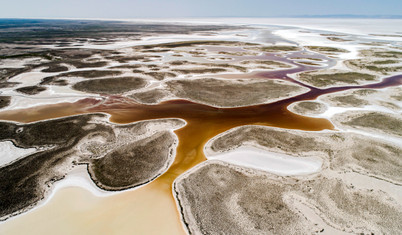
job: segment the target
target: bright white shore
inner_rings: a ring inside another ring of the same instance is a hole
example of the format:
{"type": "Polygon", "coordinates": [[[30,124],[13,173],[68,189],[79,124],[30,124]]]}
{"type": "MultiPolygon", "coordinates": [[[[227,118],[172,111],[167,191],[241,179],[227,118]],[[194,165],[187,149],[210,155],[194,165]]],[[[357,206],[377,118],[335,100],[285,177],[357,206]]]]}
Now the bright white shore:
{"type": "Polygon", "coordinates": [[[314,157],[294,157],[289,155],[271,152],[260,149],[253,147],[247,147],[243,146],[234,150],[227,152],[214,155],[206,155],[208,160],[213,160],[211,159],[219,160],[241,166],[248,167],[265,171],[279,175],[285,176],[292,175],[299,175],[310,174],[318,172],[321,168],[322,163],[322,159],[314,157]]]}
{"type": "Polygon", "coordinates": [[[25,149],[16,147],[11,141],[3,141],[5,142],[0,142],[0,151],[1,149],[0,158],[0,167],[2,167],[11,163],[19,159],[24,157],[37,151],[35,148],[31,148],[25,149]]]}
{"type": "MultiPolygon", "coordinates": [[[[153,23],[157,22],[162,23],[209,24],[238,24],[242,25],[246,24],[253,25],[269,25],[288,26],[312,29],[354,34],[366,34],[370,33],[383,34],[389,34],[397,32],[401,29],[402,19],[374,19],[330,18],[261,18],[257,17],[249,18],[234,17],[228,18],[223,17],[215,18],[209,17],[211,18],[133,18],[129,19],[125,18],[118,19],[90,18],[93,20],[101,20],[108,21],[112,20],[142,23],[153,23]]],[[[65,19],[88,20],[88,18],[62,18],[65,19]]]]}

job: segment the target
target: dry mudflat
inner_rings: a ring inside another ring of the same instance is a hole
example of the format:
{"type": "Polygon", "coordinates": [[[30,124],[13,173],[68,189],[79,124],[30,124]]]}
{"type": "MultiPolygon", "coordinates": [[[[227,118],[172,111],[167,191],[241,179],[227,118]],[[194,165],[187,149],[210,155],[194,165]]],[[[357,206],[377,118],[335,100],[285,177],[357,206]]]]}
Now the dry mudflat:
{"type": "Polygon", "coordinates": [[[402,207],[382,192],[358,188],[346,184],[340,180],[324,176],[300,177],[281,177],[217,161],[207,161],[181,176],[174,182],[174,190],[184,223],[190,234],[318,234],[325,231],[334,233],[362,233],[366,234],[397,233],[402,229],[399,216],[402,211],[402,207]],[[318,215],[325,223],[317,223],[312,218],[318,215]],[[307,210],[312,214],[302,213],[307,210]]]}
{"type": "Polygon", "coordinates": [[[86,164],[91,177],[98,186],[106,190],[120,190],[135,187],[149,182],[167,170],[168,166],[173,162],[175,149],[178,140],[171,130],[182,127],[185,123],[178,119],[165,119],[146,121],[124,125],[118,125],[109,123],[105,114],[89,114],[24,124],[19,124],[8,122],[0,122],[1,132],[0,141],[12,141],[16,148],[31,149],[37,149],[33,153],[1,166],[0,175],[1,184],[0,189],[0,218],[5,219],[13,215],[18,214],[31,208],[45,198],[49,193],[53,183],[60,180],[78,164],[86,164]]]}
{"type": "Polygon", "coordinates": [[[114,78],[94,79],[86,81],[82,81],[77,83],[72,86],[73,89],[81,91],[90,93],[107,94],[120,94],[134,90],[144,87],[147,83],[143,78],[135,77],[117,77],[119,78],[114,78]]]}
{"type": "MultiPolygon", "coordinates": [[[[207,154],[214,154],[231,150],[243,145],[256,146],[269,151],[302,157],[314,156],[319,157],[329,164],[330,169],[338,171],[356,171],[362,174],[370,175],[400,184],[402,183],[402,176],[398,170],[402,165],[401,155],[402,151],[401,147],[383,140],[350,133],[334,132],[309,132],[266,127],[260,126],[244,126],[235,128],[216,137],[210,141],[205,150],[207,154]]],[[[324,164],[324,168],[328,165],[324,164]]]]}
{"type": "Polygon", "coordinates": [[[290,97],[307,92],[308,89],[292,83],[278,80],[266,80],[244,79],[234,79],[228,80],[209,78],[202,78],[204,79],[182,80],[170,80],[167,84],[169,90],[178,97],[214,106],[225,107],[245,106],[272,102],[290,97]]]}
{"type": "Polygon", "coordinates": [[[328,70],[323,70],[308,72],[299,73],[296,79],[302,82],[318,88],[325,88],[337,86],[357,85],[370,83],[374,83],[377,79],[375,75],[367,73],[354,72],[343,70],[326,69],[328,70]]]}
{"type": "Polygon", "coordinates": [[[335,115],[332,120],[336,125],[345,129],[350,129],[367,131],[375,134],[379,133],[387,135],[394,136],[400,138],[402,137],[402,119],[400,115],[393,114],[381,112],[371,111],[350,111],[352,112],[343,113],[335,115]]]}
{"type": "Polygon", "coordinates": [[[29,95],[35,95],[40,93],[41,92],[46,90],[46,87],[36,86],[29,86],[25,87],[22,87],[15,90],[17,91],[24,94],[29,95]]]}
{"type": "MultiPolygon", "coordinates": [[[[0,108],[15,107],[15,101],[33,95],[30,99],[58,96],[58,91],[67,95],[92,96],[113,95],[129,97],[143,104],[154,104],[178,98],[217,107],[239,107],[273,102],[308,92],[310,87],[325,88],[376,83],[384,76],[401,71],[402,53],[399,49],[384,49],[386,44],[373,41],[370,46],[378,48],[361,50],[359,56],[337,64],[336,69],[325,66],[336,64],[334,58],[346,58],[355,52],[336,47],[295,44],[261,44],[236,41],[196,40],[160,43],[167,38],[148,45],[116,47],[113,43],[123,38],[131,43],[145,37],[150,38],[176,34],[217,34],[222,30],[239,30],[239,27],[206,25],[200,26],[165,24],[139,24],[86,22],[82,24],[70,23],[59,27],[73,25],[75,30],[73,35],[60,35],[60,30],[49,30],[54,23],[38,21],[35,30],[24,28],[19,32],[4,30],[0,50],[0,108]],[[296,74],[293,84],[285,71],[313,70],[296,74]],[[87,26],[96,28],[97,32],[89,31],[87,26]],[[73,48],[89,46],[97,49],[73,48]]],[[[327,107],[362,108],[371,105],[391,112],[367,111],[355,111],[338,114],[330,118],[337,127],[356,132],[368,132],[377,138],[348,132],[331,131],[310,132],[259,126],[244,126],[235,128],[217,136],[206,144],[205,153],[213,155],[247,146],[259,148],[276,156],[290,156],[302,161],[312,158],[320,158],[321,171],[308,175],[280,176],[238,165],[208,160],[182,175],[174,182],[173,191],[186,229],[192,234],[306,234],[327,233],[398,234],[402,230],[400,217],[402,213],[401,198],[402,173],[401,147],[397,142],[402,136],[402,121],[400,114],[401,88],[396,87],[379,90],[362,89],[325,95],[319,98],[320,102],[302,101],[291,104],[288,110],[301,115],[316,115],[324,113],[327,107]],[[392,141],[380,136],[392,137],[392,141]]],[[[111,124],[103,114],[88,114],[24,124],[0,121],[0,141],[11,141],[10,148],[27,154],[13,158],[0,167],[0,221],[33,208],[48,196],[55,182],[62,180],[76,165],[84,165],[94,183],[103,190],[116,191],[133,188],[150,182],[165,172],[173,162],[178,140],[172,131],[185,125],[180,119],[149,120],[125,125],[111,124]]],[[[322,36],[333,42],[350,44],[349,35],[327,34],[322,36]]]]}
{"type": "Polygon", "coordinates": [[[402,71],[402,52],[398,50],[373,48],[375,49],[370,49],[360,50],[360,59],[354,59],[345,61],[345,65],[351,69],[357,71],[359,71],[381,75],[386,75],[391,73],[400,72],[402,71]]]}
{"type": "Polygon", "coordinates": [[[321,96],[319,99],[329,105],[338,107],[353,108],[362,108],[368,105],[374,105],[383,107],[397,112],[400,111],[399,103],[402,101],[402,87],[392,87],[384,89],[379,90],[369,89],[364,89],[352,90],[334,93],[321,96]]]}
{"type": "Polygon", "coordinates": [[[0,96],[0,109],[6,107],[10,104],[11,98],[10,96],[0,96]]]}
{"type": "Polygon", "coordinates": [[[402,176],[399,170],[402,166],[401,147],[385,140],[350,133],[334,132],[310,132],[259,126],[241,126],[228,131],[215,137],[206,144],[205,151],[208,156],[234,150],[242,146],[251,146],[263,149],[269,152],[285,154],[300,158],[313,156],[323,158],[323,164],[320,172],[305,176],[290,176],[282,177],[265,172],[214,160],[210,160],[192,169],[174,182],[174,192],[186,227],[191,234],[242,234],[246,233],[259,234],[299,234],[327,232],[331,234],[335,233],[394,234],[401,230],[399,215],[402,211],[398,193],[402,184],[402,176]],[[362,180],[344,181],[354,174],[360,175],[362,180]],[[385,191],[381,190],[388,187],[385,191]]]}
{"type": "Polygon", "coordinates": [[[313,101],[299,101],[301,102],[296,102],[291,104],[288,108],[291,111],[297,114],[302,115],[316,115],[324,113],[327,109],[327,106],[324,104],[319,102],[313,101]]]}

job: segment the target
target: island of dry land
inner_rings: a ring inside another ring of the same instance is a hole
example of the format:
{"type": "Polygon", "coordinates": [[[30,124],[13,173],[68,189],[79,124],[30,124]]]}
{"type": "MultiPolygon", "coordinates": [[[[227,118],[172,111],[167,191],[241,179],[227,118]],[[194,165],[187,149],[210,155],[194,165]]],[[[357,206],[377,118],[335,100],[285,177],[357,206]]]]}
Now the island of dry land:
{"type": "Polygon", "coordinates": [[[326,105],[322,103],[314,101],[299,101],[301,102],[296,102],[289,106],[289,110],[295,113],[302,115],[315,115],[324,113],[327,109],[326,105]]]}
{"type": "Polygon", "coordinates": [[[367,187],[367,182],[375,182],[386,187],[397,188],[402,184],[402,176],[399,170],[402,166],[401,156],[402,147],[386,141],[361,135],[338,132],[309,132],[257,126],[244,126],[233,129],[214,138],[207,145],[205,151],[208,156],[228,151],[232,151],[241,146],[253,146],[274,153],[280,153],[302,158],[313,156],[322,158],[324,163],[321,172],[305,176],[287,176],[280,177],[261,171],[215,160],[211,160],[192,169],[175,181],[174,190],[184,223],[191,234],[242,234],[250,232],[254,234],[264,234],[311,233],[317,233],[327,230],[337,233],[343,232],[352,233],[394,233],[401,230],[398,216],[402,211],[400,204],[400,197],[393,191],[389,194],[377,188],[367,187]],[[359,180],[345,182],[345,177],[350,177],[357,173],[363,175],[359,180]]]}
{"type": "Polygon", "coordinates": [[[375,191],[348,185],[338,179],[321,175],[306,177],[280,177],[271,174],[225,163],[218,161],[209,161],[200,165],[178,178],[175,182],[174,189],[184,222],[190,234],[288,234],[307,233],[318,234],[325,231],[334,234],[348,233],[379,234],[398,233],[401,229],[399,216],[402,210],[398,204],[381,191],[375,191]],[[315,220],[317,215],[324,220],[315,220]]]}
{"type": "Polygon", "coordinates": [[[9,122],[0,122],[1,130],[0,141],[12,141],[17,148],[36,148],[35,152],[21,159],[16,159],[1,167],[0,178],[2,182],[0,197],[1,202],[0,215],[3,220],[11,215],[20,213],[32,207],[49,194],[49,190],[54,182],[60,180],[77,165],[86,164],[91,177],[98,186],[106,190],[122,190],[145,184],[166,171],[173,160],[177,139],[171,130],[179,128],[184,125],[183,121],[176,119],[167,119],[139,122],[134,124],[120,125],[110,124],[104,114],[90,114],[24,124],[17,124],[9,122]]]}

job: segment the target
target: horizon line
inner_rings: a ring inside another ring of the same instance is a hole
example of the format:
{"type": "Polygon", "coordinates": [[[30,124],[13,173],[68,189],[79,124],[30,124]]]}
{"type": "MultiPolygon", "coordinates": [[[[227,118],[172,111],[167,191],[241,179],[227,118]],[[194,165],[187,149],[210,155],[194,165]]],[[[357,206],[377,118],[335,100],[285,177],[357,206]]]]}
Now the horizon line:
{"type": "Polygon", "coordinates": [[[0,19],[17,19],[22,20],[26,19],[47,20],[101,20],[105,21],[110,20],[135,20],[139,19],[143,20],[162,19],[194,19],[217,18],[312,18],[312,19],[316,18],[339,19],[402,19],[402,15],[372,15],[338,14],[332,14],[328,15],[292,15],[270,16],[193,16],[171,17],[154,17],[120,18],[105,18],[91,17],[87,18],[77,17],[0,17],[0,19]]]}

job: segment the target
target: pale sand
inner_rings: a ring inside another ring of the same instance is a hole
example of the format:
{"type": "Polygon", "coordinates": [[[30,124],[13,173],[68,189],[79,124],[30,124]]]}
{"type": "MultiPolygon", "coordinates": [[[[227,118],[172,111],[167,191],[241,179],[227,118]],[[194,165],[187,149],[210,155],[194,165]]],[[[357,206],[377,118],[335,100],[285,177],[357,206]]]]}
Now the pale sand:
{"type": "MultiPolygon", "coordinates": [[[[245,39],[239,36],[236,36],[236,32],[232,34],[224,34],[208,36],[193,34],[189,35],[185,34],[177,35],[178,34],[172,35],[168,34],[155,36],[143,37],[139,40],[124,40],[106,44],[107,45],[102,45],[94,44],[90,42],[86,42],[81,46],[74,46],[74,48],[102,49],[112,50],[142,45],[147,45],[164,43],[168,43],[180,41],[204,40],[225,40],[229,41],[238,40],[243,40],[245,39]]],[[[51,45],[47,47],[52,48],[51,45]]],[[[65,48],[72,47],[69,46],[65,48]]]]}
{"type": "Polygon", "coordinates": [[[243,146],[234,150],[227,152],[214,155],[206,155],[207,159],[214,159],[219,160],[233,164],[265,171],[279,175],[287,176],[290,175],[298,175],[311,174],[317,172],[321,169],[322,159],[315,157],[294,157],[289,155],[271,152],[256,148],[257,147],[247,147],[243,146]]]}
{"type": "MultiPolygon", "coordinates": [[[[54,192],[48,201],[43,205],[23,214],[10,219],[5,223],[0,223],[0,233],[9,234],[47,234],[51,231],[56,231],[60,234],[174,234],[185,234],[179,216],[171,191],[170,185],[164,179],[155,181],[143,187],[136,189],[115,193],[105,192],[96,188],[93,182],[89,182],[89,177],[82,169],[73,171],[66,179],[56,184],[54,192]],[[155,225],[154,221],[158,221],[155,225]]],[[[283,163],[279,160],[285,170],[286,157],[283,163]]],[[[257,149],[253,152],[261,154],[257,149]]]]}
{"type": "MultiPolygon", "coordinates": [[[[362,35],[375,34],[394,34],[399,29],[402,24],[402,19],[364,19],[342,18],[338,19],[330,18],[250,18],[245,17],[241,18],[236,17],[226,18],[222,17],[216,18],[209,17],[207,18],[162,18],[154,19],[150,18],[124,19],[119,19],[117,20],[132,22],[148,22],[153,23],[157,22],[170,23],[181,23],[204,24],[216,23],[217,24],[244,25],[244,24],[289,26],[295,27],[299,27],[302,29],[307,29],[329,31],[342,33],[362,35]]],[[[105,19],[99,18],[96,20],[111,20],[109,19],[105,19]]]]}
{"type": "MultiPolygon", "coordinates": [[[[75,167],[63,180],[56,182],[47,200],[28,212],[18,215],[0,223],[0,234],[51,234],[55,231],[59,234],[179,234],[185,234],[171,191],[171,184],[169,179],[158,179],[148,184],[132,189],[115,192],[105,191],[97,187],[90,178],[84,165],[75,167]],[[157,225],[153,221],[158,221],[157,225]]],[[[151,123],[147,128],[149,133],[166,129],[165,124],[151,123]]],[[[171,156],[177,155],[175,149],[171,156]]]]}
{"type": "Polygon", "coordinates": [[[0,167],[2,167],[11,163],[32,153],[36,151],[36,149],[35,148],[31,148],[25,149],[16,147],[11,141],[3,141],[5,142],[0,142],[0,167]]]}
{"type": "Polygon", "coordinates": [[[158,235],[163,234],[181,235],[185,233],[180,220],[171,191],[170,185],[160,181],[155,181],[144,187],[134,190],[116,194],[106,197],[99,197],[95,196],[88,191],[80,187],[69,187],[60,189],[48,203],[44,206],[39,207],[25,214],[10,219],[5,223],[0,223],[0,234],[50,234],[57,231],[57,234],[152,234],[158,235]]]}
{"type": "MultiPolygon", "coordinates": [[[[85,98],[92,97],[87,95],[83,96],[79,96],[51,97],[52,96],[47,97],[43,97],[39,98],[20,95],[16,96],[12,96],[10,105],[2,109],[2,111],[7,111],[5,110],[11,111],[21,109],[31,108],[38,107],[45,105],[53,105],[61,103],[74,103],[85,98]]],[[[98,96],[100,100],[101,98],[100,97],[98,96]]]]}
{"type": "MultiPolygon", "coordinates": [[[[50,76],[52,74],[46,74],[41,72],[35,71],[31,71],[33,72],[27,72],[19,74],[7,80],[10,82],[18,82],[22,83],[22,84],[12,88],[16,88],[24,86],[33,86],[39,84],[44,77],[46,76],[50,76]]],[[[57,74],[59,73],[55,73],[53,74],[57,74]]]]}
{"type": "Polygon", "coordinates": [[[333,234],[340,235],[349,234],[351,233],[344,232],[334,228],[327,224],[320,216],[317,212],[307,205],[305,198],[303,198],[295,194],[289,194],[291,195],[286,195],[284,196],[284,200],[296,210],[303,214],[307,219],[307,220],[312,222],[312,223],[316,224],[316,226],[324,229],[325,230],[319,234],[326,235],[335,235],[333,234]]]}

